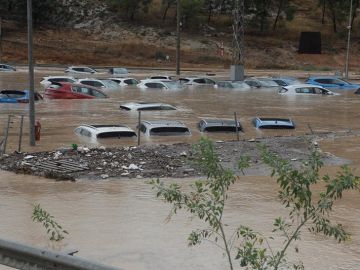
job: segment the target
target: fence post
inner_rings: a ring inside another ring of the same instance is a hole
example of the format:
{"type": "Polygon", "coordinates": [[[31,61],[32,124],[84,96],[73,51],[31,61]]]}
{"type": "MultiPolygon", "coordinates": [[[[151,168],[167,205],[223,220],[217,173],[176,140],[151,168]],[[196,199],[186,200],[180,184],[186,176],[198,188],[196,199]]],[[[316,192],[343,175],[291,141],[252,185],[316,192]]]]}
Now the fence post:
{"type": "Polygon", "coordinates": [[[11,119],[12,115],[8,115],[7,127],[6,127],[4,139],[3,150],[3,154],[7,153],[6,152],[6,150],[8,135],[10,127],[11,119]]]}
{"type": "Polygon", "coordinates": [[[140,124],[141,122],[141,112],[139,109],[138,114],[138,146],[140,146],[141,140],[140,124]]]}
{"type": "Polygon", "coordinates": [[[234,112],[235,125],[236,129],[237,141],[241,140],[240,139],[239,134],[239,129],[238,125],[237,116],[236,112],[234,112]]]}
{"type": "Polygon", "coordinates": [[[21,152],[22,138],[23,129],[23,125],[24,115],[21,115],[20,130],[19,137],[18,152],[21,152]]]}

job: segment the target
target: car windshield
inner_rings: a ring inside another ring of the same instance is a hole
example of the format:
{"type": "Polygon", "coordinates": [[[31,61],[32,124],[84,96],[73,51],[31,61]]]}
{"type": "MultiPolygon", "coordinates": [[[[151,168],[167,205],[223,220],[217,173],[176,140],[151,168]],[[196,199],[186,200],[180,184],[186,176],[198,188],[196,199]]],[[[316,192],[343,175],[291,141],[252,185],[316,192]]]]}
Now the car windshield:
{"type": "Polygon", "coordinates": [[[150,130],[150,134],[153,135],[165,135],[163,136],[170,135],[189,135],[190,133],[188,128],[184,127],[173,127],[169,126],[171,127],[159,127],[153,128],[150,130]]]}
{"type": "Polygon", "coordinates": [[[245,88],[243,87],[247,88],[248,86],[248,85],[242,82],[233,82],[232,84],[233,88],[245,88]]]}
{"type": "Polygon", "coordinates": [[[118,84],[112,80],[108,79],[104,79],[106,80],[101,80],[107,88],[117,88],[118,86],[118,84]]]}
{"type": "Polygon", "coordinates": [[[276,82],[270,79],[258,79],[262,85],[262,86],[273,87],[279,86],[276,82]]]}
{"type": "Polygon", "coordinates": [[[182,88],[182,85],[180,83],[176,82],[170,82],[166,81],[166,82],[164,81],[163,83],[170,89],[178,89],[182,88]]]}

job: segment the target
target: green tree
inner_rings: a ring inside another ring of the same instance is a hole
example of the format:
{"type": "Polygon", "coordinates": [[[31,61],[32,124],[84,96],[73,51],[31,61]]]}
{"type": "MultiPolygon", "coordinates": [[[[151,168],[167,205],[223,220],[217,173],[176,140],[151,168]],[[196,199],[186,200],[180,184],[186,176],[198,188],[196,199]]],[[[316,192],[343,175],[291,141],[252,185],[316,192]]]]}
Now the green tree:
{"type": "Polygon", "coordinates": [[[202,9],[204,5],[204,0],[181,0],[181,11],[182,23],[185,28],[189,28],[191,26],[196,26],[201,19],[200,17],[202,9]]]}
{"type": "MultiPolygon", "coordinates": [[[[313,150],[300,169],[293,167],[291,163],[270,152],[264,146],[260,147],[262,161],[272,169],[272,176],[276,176],[280,188],[279,197],[280,201],[289,211],[288,219],[276,218],[274,222],[274,237],[284,237],[283,246],[278,250],[272,248],[270,242],[267,238],[247,227],[240,225],[230,238],[225,230],[225,223],[223,219],[224,208],[228,195],[228,191],[238,178],[232,171],[227,169],[222,166],[211,141],[202,138],[196,149],[198,155],[197,164],[206,176],[205,180],[197,180],[190,187],[191,192],[184,192],[178,184],[174,183],[167,186],[158,179],[150,182],[157,196],[172,204],[171,214],[176,214],[178,210],[183,209],[189,212],[207,224],[207,228],[192,231],[188,238],[189,245],[195,245],[204,240],[210,241],[225,251],[229,264],[229,268],[233,270],[233,258],[235,252],[235,259],[239,261],[241,267],[247,267],[246,269],[266,270],[271,269],[276,270],[282,267],[289,269],[303,269],[302,263],[290,264],[286,259],[287,252],[293,242],[300,239],[301,233],[305,225],[314,233],[320,233],[333,237],[340,242],[348,239],[349,235],[340,224],[333,224],[329,217],[335,202],[342,197],[344,191],[351,189],[359,189],[360,179],[352,173],[346,165],[333,179],[326,175],[320,178],[319,171],[323,165],[319,153],[313,150]],[[326,185],[324,190],[318,194],[319,199],[315,202],[313,186],[322,181],[326,185]]],[[[245,156],[240,158],[239,167],[241,171],[249,165],[249,158],[245,156]]]]}

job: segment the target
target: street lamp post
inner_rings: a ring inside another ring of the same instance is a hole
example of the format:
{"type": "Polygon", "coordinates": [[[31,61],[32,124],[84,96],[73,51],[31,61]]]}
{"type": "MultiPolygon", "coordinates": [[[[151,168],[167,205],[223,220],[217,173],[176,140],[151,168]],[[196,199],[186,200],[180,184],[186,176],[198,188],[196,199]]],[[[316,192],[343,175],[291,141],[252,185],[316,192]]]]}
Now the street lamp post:
{"type": "Polygon", "coordinates": [[[350,6],[349,19],[349,23],[347,27],[348,31],[347,44],[346,58],[345,65],[345,78],[348,79],[349,75],[349,60],[350,42],[351,32],[352,14],[352,0],[350,0],[350,6]]]}
{"type": "Polygon", "coordinates": [[[28,43],[28,58],[29,80],[29,136],[30,146],[35,146],[35,115],[34,92],[34,77],[33,54],[33,33],[32,10],[32,0],[27,0],[27,9],[28,43]]]}
{"type": "Polygon", "coordinates": [[[177,9],[176,7],[177,12],[177,16],[176,20],[177,24],[176,30],[177,34],[176,45],[176,74],[179,75],[180,75],[180,29],[181,24],[180,20],[181,14],[181,9],[180,0],[177,0],[177,9]]]}

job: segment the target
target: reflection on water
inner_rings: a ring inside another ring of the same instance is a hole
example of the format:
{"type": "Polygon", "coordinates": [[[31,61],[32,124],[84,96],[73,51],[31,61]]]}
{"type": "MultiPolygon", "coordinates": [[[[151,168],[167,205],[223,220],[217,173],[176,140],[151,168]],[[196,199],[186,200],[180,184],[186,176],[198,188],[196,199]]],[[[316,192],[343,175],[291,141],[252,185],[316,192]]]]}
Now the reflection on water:
{"type": "MultiPolygon", "coordinates": [[[[170,223],[165,222],[170,207],[154,198],[154,194],[144,180],[134,179],[130,180],[116,179],[101,181],[59,182],[31,176],[17,175],[0,171],[0,214],[2,218],[0,224],[0,237],[64,251],[78,249],[80,256],[125,269],[227,269],[227,262],[221,251],[205,242],[201,247],[190,248],[186,246],[186,238],[191,229],[201,227],[200,223],[183,214],[175,216],[170,223]],[[32,222],[30,218],[33,203],[40,203],[71,233],[60,246],[49,244],[41,226],[32,222]]],[[[192,137],[150,138],[141,137],[145,143],[196,142],[201,136],[196,127],[200,117],[231,118],[235,110],[245,130],[243,137],[248,138],[277,135],[303,134],[309,132],[308,124],[314,131],[340,131],[346,129],[360,130],[359,96],[349,94],[340,96],[293,97],[281,96],[273,90],[260,90],[240,91],[205,89],[190,89],[179,91],[140,90],[128,88],[110,92],[111,98],[106,100],[46,100],[36,104],[37,116],[42,125],[42,136],[40,144],[32,149],[24,142],[26,149],[45,150],[64,146],[69,147],[71,143],[86,144],[85,140],[75,135],[72,130],[82,123],[121,123],[136,128],[138,114],[119,110],[119,103],[133,101],[159,101],[169,103],[179,107],[179,111],[143,112],[143,119],[167,119],[184,121],[192,130],[192,137]],[[297,124],[296,130],[256,131],[250,122],[253,116],[291,117],[297,124]]],[[[360,226],[359,193],[349,192],[344,200],[337,205],[334,218],[353,234],[351,241],[340,245],[324,237],[304,233],[299,246],[300,250],[299,257],[305,261],[306,269],[360,269],[360,226]]],[[[268,177],[244,177],[232,188],[225,218],[230,230],[239,224],[249,225],[266,234],[271,232],[273,219],[286,213],[276,198],[277,187],[274,181],[268,177]]],[[[355,169],[359,168],[360,158],[359,138],[350,138],[321,142],[322,149],[353,160],[355,169]]],[[[25,73],[0,74],[0,88],[25,88],[25,73]]],[[[0,104],[0,121],[4,122],[8,113],[20,114],[27,113],[27,104],[0,104]]],[[[18,121],[14,120],[8,147],[12,152],[17,146],[18,121]]],[[[136,139],[112,140],[103,139],[99,143],[109,146],[136,144],[136,139]]],[[[210,136],[216,140],[234,139],[234,134],[210,136]]],[[[37,73],[36,83],[46,74],[37,73]]],[[[185,185],[194,179],[181,179],[185,185]]],[[[332,175],[337,168],[326,168],[332,175]]],[[[291,257],[295,258],[295,253],[291,250],[291,257]]]]}

